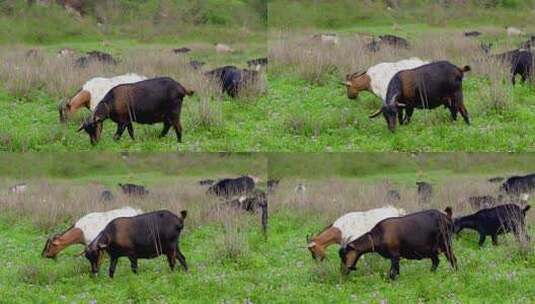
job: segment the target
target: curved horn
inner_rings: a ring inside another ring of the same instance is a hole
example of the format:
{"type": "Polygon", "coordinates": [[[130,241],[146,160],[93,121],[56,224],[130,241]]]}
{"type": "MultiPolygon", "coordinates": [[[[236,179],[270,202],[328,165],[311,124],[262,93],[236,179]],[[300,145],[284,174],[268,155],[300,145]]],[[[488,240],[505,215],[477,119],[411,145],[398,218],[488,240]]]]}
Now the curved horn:
{"type": "Polygon", "coordinates": [[[82,123],[78,129],[77,132],[82,132],[80,131],[84,130],[84,124],[86,123],[82,123]]]}
{"type": "Polygon", "coordinates": [[[383,111],[384,110],[382,106],[380,109],[373,113],[369,115],[369,118],[374,118],[381,114],[383,111]]]}

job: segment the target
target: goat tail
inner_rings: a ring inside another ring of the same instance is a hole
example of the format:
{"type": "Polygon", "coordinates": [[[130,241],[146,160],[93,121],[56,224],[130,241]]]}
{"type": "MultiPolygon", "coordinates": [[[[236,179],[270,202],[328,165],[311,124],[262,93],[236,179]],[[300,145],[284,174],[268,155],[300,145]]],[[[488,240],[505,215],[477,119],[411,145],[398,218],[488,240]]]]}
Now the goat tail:
{"type": "Polygon", "coordinates": [[[526,212],[532,207],[530,205],[526,205],[522,211],[525,216],[526,212]]]}
{"type": "Polygon", "coordinates": [[[444,211],[445,211],[449,219],[453,218],[452,217],[452,209],[449,205],[448,207],[446,207],[444,211]]]}
{"type": "Polygon", "coordinates": [[[471,67],[469,65],[465,65],[461,70],[460,68],[461,72],[465,73],[463,72],[466,72],[471,71],[471,67]]]}
{"type": "Polygon", "coordinates": [[[194,90],[190,90],[186,88],[184,88],[185,92],[186,95],[189,96],[195,95],[193,94],[195,93],[194,90]]]}

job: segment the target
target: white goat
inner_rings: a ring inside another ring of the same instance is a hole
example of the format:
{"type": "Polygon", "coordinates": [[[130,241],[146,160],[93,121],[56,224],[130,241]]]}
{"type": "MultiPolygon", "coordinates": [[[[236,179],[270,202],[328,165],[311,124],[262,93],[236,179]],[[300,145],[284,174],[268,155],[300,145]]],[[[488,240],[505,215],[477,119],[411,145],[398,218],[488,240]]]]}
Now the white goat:
{"type": "Polygon", "coordinates": [[[369,68],[364,72],[347,75],[346,82],[344,83],[348,89],[348,98],[356,98],[359,92],[365,90],[369,91],[379,97],[384,101],[386,97],[387,92],[390,81],[397,72],[404,70],[412,69],[430,63],[427,61],[423,61],[419,58],[413,57],[413,58],[402,60],[395,62],[388,62],[380,63],[369,68]]]}
{"type": "Polygon", "coordinates": [[[402,216],[406,214],[405,210],[396,208],[392,206],[381,207],[383,208],[372,209],[367,211],[353,212],[345,214],[336,220],[333,224],[311,239],[307,238],[308,248],[315,259],[323,260],[325,256],[325,249],[332,244],[336,243],[342,246],[349,242],[356,239],[372,229],[377,223],[386,218],[402,216]]]}
{"type": "Polygon", "coordinates": [[[85,107],[93,111],[108,92],[113,88],[119,85],[138,82],[148,78],[134,73],[130,73],[109,78],[97,77],[91,79],[85,83],[75,96],[71,98],[68,102],[61,106],[60,117],[62,121],[66,118],[66,113],[71,114],[75,112],[81,107],[85,107]]]}
{"type": "Polygon", "coordinates": [[[102,212],[98,212],[90,213],[82,217],[72,226],[66,231],[60,234],[55,235],[46,242],[45,247],[42,253],[43,257],[55,258],[58,253],[68,246],[75,244],[81,244],[86,245],[93,241],[106,226],[110,222],[114,219],[120,217],[132,217],[143,213],[143,211],[139,209],[135,209],[131,207],[123,207],[123,208],[102,212]]]}

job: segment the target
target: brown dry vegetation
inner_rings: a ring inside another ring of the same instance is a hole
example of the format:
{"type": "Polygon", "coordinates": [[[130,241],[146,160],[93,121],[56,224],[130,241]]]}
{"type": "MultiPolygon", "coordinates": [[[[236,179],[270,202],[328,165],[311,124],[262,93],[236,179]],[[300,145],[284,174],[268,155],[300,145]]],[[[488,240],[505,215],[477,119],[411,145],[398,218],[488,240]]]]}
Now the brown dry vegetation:
{"type": "MultiPolygon", "coordinates": [[[[289,70],[311,81],[320,81],[319,76],[330,71],[335,68],[340,77],[356,71],[362,71],[375,64],[382,62],[394,61],[412,57],[418,57],[424,60],[432,61],[441,60],[448,60],[460,66],[469,65],[479,74],[486,75],[490,73],[508,73],[493,64],[488,64],[494,61],[485,54],[480,47],[480,42],[476,39],[464,37],[462,33],[452,36],[452,34],[427,33],[419,35],[417,39],[409,39],[410,48],[405,50],[396,48],[382,46],[378,52],[371,52],[366,49],[366,45],[372,41],[370,36],[356,33],[339,35],[340,42],[338,46],[323,44],[312,38],[310,33],[288,32],[280,32],[272,34],[269,45],[269,55],[273,63],[272,68],[289,70]]],[[[498,53],[519,47],[514,43],[510,41],[502,45],[494,46],[491,53],[498,53]]]]}
{"type": "MultiPolygon", "coordinates": [[[[27,52],[31,49],[22,47],[3,48],[0,52],[0,80],[7,91],[11,94],[18,97],[27,97],[38,88],[54,98],[61,98],[72,96],[88,80],[94,77],[110,77],[126,73],[136,73],[150,78],[155,77],[169,76],[184,85],[189,89],[193,89],[202,100],[213,98],[220,99],[222,95],[217,87],[217,83],[213,83],[207,80],[201,73],[207,69],[195,70],[189,66],[189,59],[185,56],[178,56],[172,53],[170,49],[134,49],[125,51],[119,58],[119,62],[116,66],[104,65],[97,63],[92,64],[85,68],[76,68],[73,63],[81,54],[63,57],[48,53],[42,49],[37,49],[36,55],[28,56],[27,52]]],[[[265,75],[261,75],[260,81],[249,89],[247,94],[251,95],[265,93],[265,75]]],[[[198,47],[207,48],[206,44],[198,47]]]]}
{"type": "MultiPolygon", "coordinates": [[[[419,204],[416,185],[400,185],[387,180],[380,182],[361,182],[357,180],[351,180],[334,178],[330,179],[305,181],[301,180],[282,180],[276,192],[269,197],[270,213],[287,212],[295,216],[320,220],[316,226],[320,229],[329,225],[344,213],[355,211],[363,211],[388,205],[386,194],[388,190],[399,190],[402,199],[394,206],[405,209],[409,213],[432,208],[442,210],[449,206],[453,207],[453,217],[469,214],[475,212],[465,200],[471,196],[491,195],[497,197],[499,184],[493,184],[479,178],[460,177],[439,183],[433,183],[433,194],[430,204],[426,205],[419,204]],[[298,183],[303,183],[306,187],[304,194],[296,192],[294,189],[298,183]]],[[[526,221],[530,224],[535,218],[535,213],[528,212],[526,221]]]]}
{"type": "MultiPolygon", "coordinates": [[[[145,198],[133,198],[121,193],[118,187],[108,188],[97,182],[92,182],[85,185],[79,185],[67,182],[57,181],[48,181],[41,179],[28,182],[28,191],[23,193],[11,193],[5,190],[0,193],[0,213],[9,214],[11,219],[21,218],[29,218],[35,226],[51,234],[61,232],[63,228],[71,225],[80,217],[91,212],[98,212],[128,206],[148,211],[167,209],[177,214],[184,209],[188,211],[186,230],[209,224],[221,227],[222,233],[217,236],[215,240],[228,258],[238,258],[247,252],[247,247],[244,234],[251,229],[260,229],[260,215],[252,216],[243,211],[232,208],[213,196],[206,195],[206,187],[200,186],[196,180],[182,180],[176,184],[162,184],[148,187],[150,192],[145,198]],[[100,193],[107,188],[113,191],[114,200],[110,202],[100,202],[100,193]]],[[[12,181],[5,180],[1,181],[1,189],[7,189],[12,181]]]]}

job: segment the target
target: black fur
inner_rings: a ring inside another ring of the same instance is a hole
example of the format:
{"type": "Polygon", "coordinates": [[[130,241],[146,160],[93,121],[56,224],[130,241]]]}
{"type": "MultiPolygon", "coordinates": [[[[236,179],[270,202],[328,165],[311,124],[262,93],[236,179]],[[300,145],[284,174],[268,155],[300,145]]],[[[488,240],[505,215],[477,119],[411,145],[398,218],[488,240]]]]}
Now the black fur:
{"type": "Polygon", "coordinates": [[[494,245],[498,245],[498,240],[497,236],[504,233],[513,232],[516,238],[519,239],[522,235],[529,241],[529,237],[525,228],[525,214],[531,207],[528,205],[522,208],[514,204],[507,204],[491,208],[481,210],[473,214],[454,219],[454,232],[458,233],[464,229],[472,229],[478,231],[480,237],[479,240],[479,246],[483,245],[487,236],[491,236],[494,245]]]}

